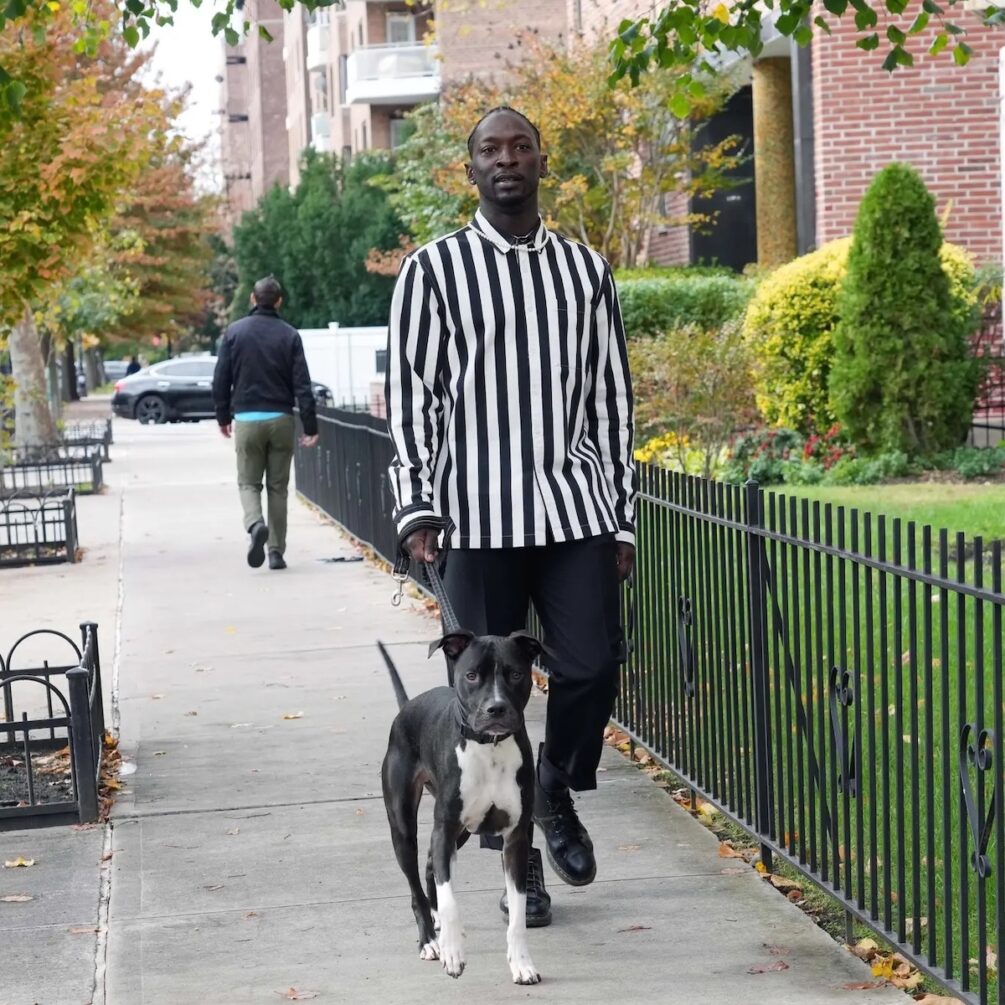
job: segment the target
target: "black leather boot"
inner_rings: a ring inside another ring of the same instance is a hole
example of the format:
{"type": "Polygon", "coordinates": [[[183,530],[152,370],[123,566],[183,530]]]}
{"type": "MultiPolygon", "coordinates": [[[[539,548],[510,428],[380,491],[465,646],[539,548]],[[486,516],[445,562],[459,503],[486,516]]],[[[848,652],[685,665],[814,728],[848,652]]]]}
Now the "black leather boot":
{"type": "MultiPolygon", "coordinates": [[[[545,888],[541,850],[531,847],[528,862],[526,920],[527,928],[545,927],[551,924],[551,899],[545,888]]],[[[507,896],[505,891],[500,900],[500,908],[504,916],[508,921],[509,915],[507,896]]]]}
{"type": "Polygon", "coordinates": [[[549,861],[554,870],[563,881],[572,886],[584,886],[592,883],[596,875],[596,863],[593,851],[593,843],[578,817],[569,790],[565,787],[553,793],[545,790],[538,780],[535,787],[533,819],[544,837],[549,861]]]}

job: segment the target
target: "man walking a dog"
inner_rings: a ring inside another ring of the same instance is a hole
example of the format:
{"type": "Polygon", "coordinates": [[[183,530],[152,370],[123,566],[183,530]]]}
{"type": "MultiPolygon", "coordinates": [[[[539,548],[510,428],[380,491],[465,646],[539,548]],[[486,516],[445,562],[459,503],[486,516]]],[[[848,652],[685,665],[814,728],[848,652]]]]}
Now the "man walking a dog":
{"type": "MultiPolygon", "coordinates": [[[[479,190],[480,208],[470,225],[409,255],[399,274],[391,310],[386,394],[388,421],[396,455],[390,471],[399,544],[414,562],[434,562],[445,519],[455,523],[445,569],[445,587],[460,624],[475,635],[507,635],[526,626],[530,601],[543,622],[550,674],[546,732],[538,757],[533,813],[555,871],[569,885],[588,885],[596,875],[593,845],[575,809],[570,791],[594,790],[605,728],[612,710],[624,645],[620,621],[619,585],[633,570],[637,478],[633,461],[633,411],[624,332],[611,268],[600,255],[547,229],[539,216],[537,188],[549,169],[537,128],[518,111],[500,107],[483,116],[469,136],[468,181],[479,190]]],[[[539,851],[531,849],[527,883],[527,925],[541,927],[552,920],[539,851]]]]}

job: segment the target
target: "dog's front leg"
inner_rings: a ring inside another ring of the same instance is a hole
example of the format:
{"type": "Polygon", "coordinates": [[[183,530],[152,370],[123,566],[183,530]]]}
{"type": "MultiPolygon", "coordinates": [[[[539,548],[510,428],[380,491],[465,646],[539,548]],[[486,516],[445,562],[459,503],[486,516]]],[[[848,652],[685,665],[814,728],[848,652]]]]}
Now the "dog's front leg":
{"type": "Polygon", "coordinates": [[[526,985],[540,983],[541,977],[530,956],[526,933],[526,892],[529,849],[529,836],[526,827],[519,825],[505,837],[503,856],[505,881],[509,914],[507,937],[507,957],[514,983],[526,985]]]}
{"type": "Polygon", "coordinates": [[[430,849],[434,874],[438,916],[440,927],[438,943],[443,967],[450,976],[456,978],[460,977],[465,967],[465,958],[458,904],[454,895],[451,879],[453,866],[456,859],[456,839],[451,829],[440,819],[434,819],[434,823],[430,849]]]}

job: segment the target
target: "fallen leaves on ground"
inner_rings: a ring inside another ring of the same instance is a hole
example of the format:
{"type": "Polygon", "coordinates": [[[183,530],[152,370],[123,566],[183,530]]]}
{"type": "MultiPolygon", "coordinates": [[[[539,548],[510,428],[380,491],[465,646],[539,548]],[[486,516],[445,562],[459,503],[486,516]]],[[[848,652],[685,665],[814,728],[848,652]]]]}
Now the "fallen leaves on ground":
{"type": "Polygon", "coordinates": [[[26,903],[34,900],[33,896],[17,894],[0,896],[0,902],[9,903],[26,903]]]}
{"type": "Polygon", "coordinates": [[[166,696],[162,693],[156,693],[151,696],[151,700],[161,700],[166,696]]]}
{"type": "Polygon", "coordinates": [[[166,755],[167,751],[163,750],[153,751],[153,756],[157,757],[166,755]]]}
{"type": "Polygon", "coordinates": [[[84,926],[79,926],[75,927],[72,927],[68,930],[70,934],[76,935],[85,934],[93,934],[97,932],[97,928],[93,926],[88,927],[84,926]]]}
{"type": "Polygon", "coordinates": [[[203,888],[210,892],[215,892],[220,890],[224,888],[224,884],[214,884],[210,885],[205,885],[203,888]]]}
{"type": "Polygon", "coordinates": [[[789,965],[783,960],[779,959],[767,964],[756,964],[749,967],[747,972],[751,974],[763,974],[773,972],[780,972],[789,969],[789,965]]]}
{"type": "Polygon", "coordinates": [[[99,783],[99,817],[102,822],[107,821],[114,799],[114,793],[122,788],[118,778],[122,762],[121,754],[118,749],[118,740],[110,733],[106,731],[103,738],[103,750],[99,783]]]}
{"type": "Polygon", "coordinates": [[[959,998],[927,994],[919,998],[915,999],[916,1005],[965,1005],[959,998]]]}
{"type": "Polygon", "coordinates": [[[630,844],[628,845],[619,845],[618,848],[619,851],[628,852],[632,852],[639,851],[641,846],[636,844],[630,844]]]}
{"type": "Polygon", "coordinates": [[[4,869],[23,868],[27,868],[35,865],[35,859],[27,859],[22,856],[19,856],[12,860],[6,860],[4,863],[4,869]]]}
{"type": "Polygon", "coordinates": [[[281,717],[285,720],[293,720],[302,718],[304,715],[303,711],[292,713],[286,713],[281,717]]]}
{"type": "Polygon", "coordinates": [[[871,982],[853,982],[840,985],[840,989],[852,991],[859,990],[871,990],[883,988],[887,984],[883,981],[875,981],[871,982]]]}
{"type": "Polygon", "coordinates": [[[859,939],[854,946],[846,946],[852,954],[870,964],[872,976],[903,990],[914,990],[922,984],[924,979],[922,974],[898,952],[886,952],[880,949],[876,941],[870,938],[859,939]]]}
{"type": "Polygon", "coordinates": [[[718,853],[720,858],[731,858],[744,859],[743,854],[735,849],[729,842],[725,841],[720,843],[718,853]]]}
{"type": "Polygon", "coordinates": [[[245,920],[249,920],[260,916],[257,911],[248,911],[244,916],[245,920]]]}
{"type": "Polygon", "coordinates": [[[240,827],[234,827],[234,828],[227,830],[226,833],[229,836],[237,836],[240,832],[240,827]]]}
{"type": "Polygon", "coordinates": [[[623,929],[619,929],[617,933],[625,933],[651,930],[651,926],[635,924],[623,929]]]}
{"type": "Polygon", "coordinates": [[[286,992],[277,991],[275,993],[285,1000],[296,1001],[316,999],[320,996],[320,992],[299,990],[291,986],[286,992]]]}
{"type": "Polygon", "coordinates": [[[998,957],[993,947],[989,945],[986,948],[986,963],[988,970],[996,972],[998,967],[998,957]]]}
{"type": "Polygon", "coordinates": [[[803,891],[801,884],[795,881],[787,879],[777,874],[770,874],[768,877],[770,884],[787,896],[792,893],[797,893],[801,898],[803,891]]]}

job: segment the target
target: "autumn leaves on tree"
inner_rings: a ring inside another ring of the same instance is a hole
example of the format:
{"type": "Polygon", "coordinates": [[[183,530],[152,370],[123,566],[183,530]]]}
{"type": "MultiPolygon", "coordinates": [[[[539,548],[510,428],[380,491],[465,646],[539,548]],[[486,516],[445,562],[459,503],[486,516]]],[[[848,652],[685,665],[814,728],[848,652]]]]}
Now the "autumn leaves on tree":
{"type": "MultiPolygon", "coordinates": [[[[16,445],[32,450],[55,442],[56,430],[46,399],[45,367],[51,353],[62,349],[68,339],[95,340],[133,316],[150,316],[166,294],[171,270],[202,261],[194,248],[208,231],[210,207],[197,197],[185,168],[185,155],[169,137],[171,119],[178,109],[163,93],[142,86],[138,74],[146,58],[131,51],[118,37],[106,36],[89,56],[75,51],[78,28],[70,12],[50,12],[44,23],[27,20],[0,33],[0,63],[25,86],[18,115],[0,117],[0,262],[0,347],[6,335],[15,385],[16,445]],[[143,270],[148,262],[159,270],[156,285],[143,270]],[[143,204],[156,188],[158,205],[143,204]],[[166,245],[178,240],[190,242],[180,250],[166,245]],[[107,316],[113,306],[121,312],[117,318],[107,316]],[[174,170],[169,181],[162,173],[174,170]]],[[[105,0],[94,6],[106,6],[110,18],[115,9],[105,0]]]]}

